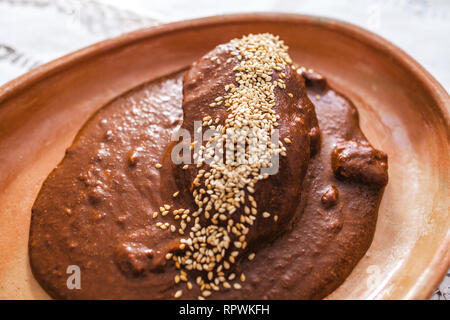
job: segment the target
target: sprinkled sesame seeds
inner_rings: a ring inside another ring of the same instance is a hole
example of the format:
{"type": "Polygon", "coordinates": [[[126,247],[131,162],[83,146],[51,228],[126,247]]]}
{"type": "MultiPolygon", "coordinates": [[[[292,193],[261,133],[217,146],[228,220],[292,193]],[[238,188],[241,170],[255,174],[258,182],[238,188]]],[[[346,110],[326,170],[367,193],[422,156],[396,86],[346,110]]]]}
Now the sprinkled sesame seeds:
{"type": "MultiPolygon", "coordinates": [[[[222,288],[239,290],[243,287],[237,281],[245,282],[245,274],[236,275],[233,271],[232,267],[247,247],[247,235],[258,215],[258,204],[253,196],[257,182],[270,176],[260,173],[262,168],[270,168],[270,156],[275,153],[286,157],[286,148],[282,145],[269,144],[265,155],[245,165],[238,163],[224,163],[215,160],[213,141],[219,140],[225,141],[228,129],[238,131],[244,128],[251,128],[250,134],[243,141],[238,134],[235,142],[243,142],[245,150],[252,140],[261,136],[269,141],[273,131],[278,125],[279,115],[272,109],[275,105],[275,90],[282,90],[286,88],[284,68],[293,62],[287,54],[287,47],[275,36],[268,34],[251,35],[239,39],[235,39],[230,42],[235,47],[226,63],[237,62],[233,69],[235,73],[235,83],[225,84],[225,94],[205,103],[212,108],[226,108],[228,114],[226,120],[213,119],[211,115],[203,115],[202,126],[216,129],[219,133],[195,151],[194,158],[198,161],[196,167],[201,168],[192,183],[192,193],[197,209],[192,213],[184,209],[173,210],[174,219],[180,224],[176,226],[157,222],[157,226],[183,235],[179,245],[180,252],[166,255],[166,259],[174,261],[179,273],[174,279],[175,283],[186,282],[187,290],[192,290],[192,283],[188,281],[188,271],[199,271],[195,284],[199,286],[201,294],[197,299],[204,299],[222,288]],[[206,163],[206,156],[211,157],[214,161],[206,163]],[[278,80],[274,72],[280,72],[278,80]]],[[[162,216],[169,214],[170,206],[166,205],[160,208],[162,216]]],[[[179,289],[173,297],[178,298],[184,293],[179,289]]],[[[264,211],[261,215],[265,218],[271,217],[270,213],[264,211]]],[[[253,260],[256,253],[251,253],[247,259],[253,260]]],[[[182,170],[188,170],[188,164],[182,166],[182,170]]],[[[174,198],[180,195],[178,191],[173,194],[174,198]]],[[[246,157],[250,157],[251,152],[245,152],[246,157]]],[[[214,56],[209,60],[214,61],[218,58],[214,56]]],[[[292,98],[293,93],[284,93],[292,98]]],[[[161,169],[161,163],[154,166],[161,169]]],[[[192,149],[200,147],[192,144],[192,149]]],[[[292,142],[286,138],[285,143],[292,142]]]]}
{"type": "Polygon", "coordinates": [[[249,253],[248,260],[252,261],[250,260],[253,260],[255,257],[255,253],[251,253],[250,255],[249,253]]]}
{"type": "Polygon", "coordinates": [[[162,167],[162,164],[158,163],[156,165],[155,163],[155,168],[159,169],[160,168],[162,167]]]}

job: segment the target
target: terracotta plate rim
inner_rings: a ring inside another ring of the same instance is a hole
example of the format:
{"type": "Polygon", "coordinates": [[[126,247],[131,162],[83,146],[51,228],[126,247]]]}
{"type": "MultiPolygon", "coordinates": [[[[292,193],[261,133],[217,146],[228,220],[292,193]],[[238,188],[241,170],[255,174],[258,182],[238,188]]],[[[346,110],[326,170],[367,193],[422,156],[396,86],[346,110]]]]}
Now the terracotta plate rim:
{"type": "MultiPolygon", "coordinates": [[[[255,23],[307,23],[340,32],[379,51],[392,58],[400,65],[410,71],[436,102],[438,107],[437,114],[443,119],[448,138],[450,135],[450,99],[448,93],[430,73],[404,51],[378,35],[349,23],[334,19],[316,16],[270,12],[271,13],[254,13],[219,15],[170,23],[141,29],[99,42],[69,54],[38,67],[0,87],[0,103],[20,94],[28,88],[50,76],[54,75],[81,62],[98,55],[104,54],[111,50],[120,48],[142,40],[156,37],[184,29],[193,29],[201,27],[254,22],[255,23]]],[[[429,297],[437,286],[450,266],[450,231],[449,229],[444,240],[436,251],[432,260],[428,264],[426,269],[434,272],[424,272],[404,297],[408,299],[425,299],[429,297]]]]}

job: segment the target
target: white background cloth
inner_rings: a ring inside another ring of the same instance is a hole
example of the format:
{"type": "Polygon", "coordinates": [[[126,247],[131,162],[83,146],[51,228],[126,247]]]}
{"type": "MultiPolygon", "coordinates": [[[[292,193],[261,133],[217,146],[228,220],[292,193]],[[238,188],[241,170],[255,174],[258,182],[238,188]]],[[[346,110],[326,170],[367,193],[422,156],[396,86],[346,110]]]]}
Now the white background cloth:
{"type": "Polygon", "coordinates": [[[266,12],[271,11],[320,15],[340,19],[363,27],[381,35],[403,49],[423,65],[448,91],[450,86],[450,0],[250,0],[232,0],[222,1],[200,0],[98,0],[0,0],[0,85],[38,64],[49,61],[77,49],[109,37],[144,26],[185,19],[225,13],[250,12],[266,12]]]}
{"type": "MultiPolygon", "coordinates": [[[[101,40],[142,27],[167,22],[218,14],[245,12],[280,12],[309,14],[330,17],[346,21],[370,30],[386,38],[404,50],[420,63],[449,91],[450,85],[450,0],[263,0],[229,0],[225,1],[191,0],[94,0],[0,0],[0,85],[26,72],[34,67],[101,40]]],[[[449,273],[431,299],[450,299],[450,273],[449,273]]]]}

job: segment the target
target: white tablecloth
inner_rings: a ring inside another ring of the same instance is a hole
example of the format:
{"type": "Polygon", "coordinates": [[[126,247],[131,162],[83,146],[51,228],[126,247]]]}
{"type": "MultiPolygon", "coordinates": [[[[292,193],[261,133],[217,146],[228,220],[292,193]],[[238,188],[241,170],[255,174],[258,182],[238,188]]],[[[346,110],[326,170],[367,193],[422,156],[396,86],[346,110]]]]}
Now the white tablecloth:
{"type": "MultiPolygon", "coordinates": [[[[319,15],[340,19],[363,27],[381,35],[403,49],[424,66],[448,91],[450,86],[450,0],[444,0],[274,0],[235,0],[219,1],[197,0],[95,0],[0,0],[0,85],[26,72],[36,66],[98,41],[145,26],[185,19],[227,13],[250,12],[266,12],[270,11],[319,15]]],[[[431,299],[450,299],[450,273],[449,273],[431,299]]]]}

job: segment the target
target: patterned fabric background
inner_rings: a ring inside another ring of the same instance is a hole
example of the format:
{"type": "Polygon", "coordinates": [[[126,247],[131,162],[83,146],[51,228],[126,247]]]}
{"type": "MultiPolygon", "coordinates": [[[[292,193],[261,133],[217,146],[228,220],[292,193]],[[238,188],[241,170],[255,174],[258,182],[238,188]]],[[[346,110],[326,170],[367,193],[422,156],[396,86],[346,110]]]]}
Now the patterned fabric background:
{"type": "MultiPolygon", "coordinates": [[[[254,0],[246,1],[244,7],[241,0],[214,1],[202,0],[191,1],[175,0],[95,0],[0,0],[0,85],[5,83],[39,65],[91,44],[135,29],[178,20],[225,13],[274,11],[278,12],[301,13],[326,16],[354,23],[381,35],[402,48],[422,64],[448,91],[450,87],[450,22],[450,0],[361,0],[357,1],[341,0],[254,0]]],[[[435,300],[450,300],[450,270],[431,298],[435,300]]]]}

